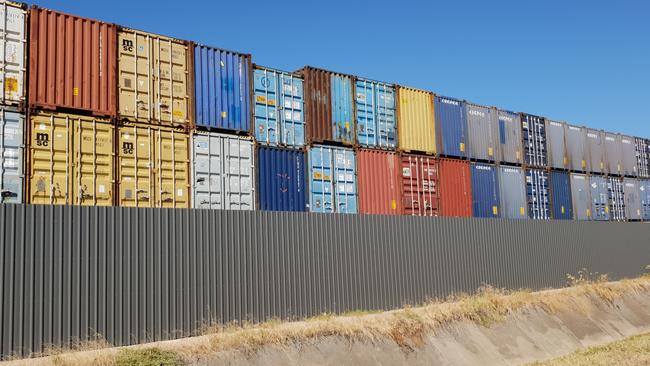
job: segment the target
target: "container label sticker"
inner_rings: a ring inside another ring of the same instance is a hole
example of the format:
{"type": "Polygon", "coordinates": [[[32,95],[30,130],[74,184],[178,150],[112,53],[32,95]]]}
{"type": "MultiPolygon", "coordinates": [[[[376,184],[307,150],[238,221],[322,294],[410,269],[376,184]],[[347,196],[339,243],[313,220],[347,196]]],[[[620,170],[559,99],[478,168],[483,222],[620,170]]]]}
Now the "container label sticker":
{"type": "Polygon", "coordinates": [[[619,163],[617,166],[617,169],[620,173],[621,169],[621,165],[619,163]]]}
{"type": "Polygon", "coordinates": [[[221,117],[224,118],[228,117],[227,116],[227,112],[226,111],[222,111],[221,113],[221,117]]]}
{"type": "Polygon", "coordinates": [[[78,87],[74,87],[73,90],[73,96],[78,96],[79,94],[79,89],[78,87]]]}
{"type": "Polygon", "coordinates": [[[561,206],[561,213],[564,214],[565,214],[565,207],[563,206],[561,206]]]}
{"type": "Polygon", "coordinates": [[[493,149],[494,148],[490,147],[488,149],[488,154],[489,156],[493,156],[493,149]]]}
{"type": "Polygon", "coordinates": [[[287,99],[284,99],[284,107],[290,109],[292,108],[292,104],[291,100],[287,99]]]}
{"type": "Polygon", "coordinates": [[[98,192],[101,193],[105,193],[105,186],[103,185],[99,185],[98,188],[98,192]]]}
{"type": "Polygon", "coordinates": [[[183,195],[183,189],[178,189],[177,192],[177,196],[182,197],[183,195]]]}
{"type": "Polygon", "coordinates": [[[176,117],[183,117],[183,112],[182,112],[179,110],[174,110],[172,114],[176,117]]]}
{"type": "Polygon", "coordinates": [[[520,215],[523,216],[525,215],[525,209],[524,207],[520,207],[520,215]]]}
{"type": "Polygon", "coordinates": [[[257,97],[256,95],[256,101],[257,103],[266,104],[266,97],[262,95],[258,95],[257,97]]]}
{"type": "Polygon", "coordinates": [[[566,156],[564,156],[563,163],[565,166],[568,164],[568,157],[566,156]]]}
{"type": "Polygon", "coordinates": [[[411,177],[411,171],[409,167],[404,167],[402,170],[402,175],[405,177],[411,177]]]}
{"type": "Polygon", "coordinates": [[[603,169],[604,169],[604,164],[601,160],[600,164],[600,168],[603,169]]]}
{"type": "Polygon", "coordinates": [[[350,123],[348,122],[344,122],[344,127],[347,131],[348,130],[350,129],[350,123]]]}
{"type": "Polygon", "coordinates": [[[498,215],[498,210],[497,206],[492,206],[492,209],[493,215],[496,215],[494,216],[498,215]]]}
{"type": "Polygon", "coordinates": [[[293,109],[298,109],[299,111],[302,107],[302,105],[300,101],[293,101],[293,106],[292,104],[293,109]]]}
{"type": "Polygon", "coordinates": [[[586,168],[586,160],[583,159],[582,161],[582,165],[581,163],[583,169],[586,168]]]}
{"type": "Polygon", "coordinates": [[[293,115],[291,111],[285,111],[284,117],[285,115],[285,120],[291,121],[292,119],[292,115],[293,115]]]}
{"type": "Polygon", "coordinates": [[[465,145],[464,143],[460,143],[460,151],[463,152],[465,151],[465,145]]]}
{"type": "Polygon", "coordinates": [[[224,64],[223,60],[220,60],[220,65],[222,68],[225,67],[225,62],[224,64]]]}
{"type": "Polygon", "coordinates": [[[365,102],[366,100],[366,95],[363,93],[357,93],[357,101],[361,102],[365,102]]]}
{"type": "Polygon", "coordinates": [[[17,92],[18,90],[18,81],[16,78],[8,77],[5,80],[5,92],[11,93],[12,92],[17,92]]]}
{"type": "Polygon", "coordinates": [[[609,213],[609,208],[607,205],[605,208],[605,213],[609,213]]]}
{"type": "Polygon", "coordinates": [[[44,124],[40,124],[39,127],[40,130],[46,130],[46,125],[44,124]]]}
{"type": "Polygon", "coordinates": [[[391,200],[391,208],[394,210],[396,210],[397,206],[396,200],[392,199],[394,200],[391,200]]]}
{"type": "Polygon", "coordinates": [[[345,193],[346,189],[345,184],[340,184],[339,187],[339,192],[344,193],[345,193]]]}
{"type": "Polygon", "coordinates": [[[352,173],[348,173],[345,175],[346,181],[351,182],[354,180],[354,175],[352,173]]]}
{"type": "Polygon", "coordinates": [[[346,181],[346,175],[344,174],[338,174],[338,178],[337,176],[338,181],[346,181]]]}
{"type": "Polygon", "coordinates": [[[301,116],[301,112],[295,111],[294,110],[293,117],[293,121],[300,121],[302,120],[301,116]]]}
{"type": "Polygon", "coordinates": [[[516,158],[518,161],[521,157],[520,156],[520,151],[516,151],[516,158]]]}

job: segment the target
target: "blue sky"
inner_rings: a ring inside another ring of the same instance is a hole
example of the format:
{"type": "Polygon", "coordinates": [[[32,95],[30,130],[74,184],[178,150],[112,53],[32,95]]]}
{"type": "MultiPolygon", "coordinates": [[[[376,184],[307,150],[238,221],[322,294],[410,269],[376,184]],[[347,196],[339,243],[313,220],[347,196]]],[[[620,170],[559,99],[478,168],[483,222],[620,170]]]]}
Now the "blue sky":
{"type": "Polygon", "coordinates": [[[467,99],[476,103],[536,114],[572,123],[650,138],[650,0],[600,1],[575,0],[449,1],[311,1],[190,1],[114,0],[110,1],[70,0],[42,0],[34,3],[47,7],[223,48],[251,53],[256,64],[288,70],[298,69],[306,64],[433,91],[439,94],[467,99]],[[324,4],[322,9],[312,4],[324,4]]]}

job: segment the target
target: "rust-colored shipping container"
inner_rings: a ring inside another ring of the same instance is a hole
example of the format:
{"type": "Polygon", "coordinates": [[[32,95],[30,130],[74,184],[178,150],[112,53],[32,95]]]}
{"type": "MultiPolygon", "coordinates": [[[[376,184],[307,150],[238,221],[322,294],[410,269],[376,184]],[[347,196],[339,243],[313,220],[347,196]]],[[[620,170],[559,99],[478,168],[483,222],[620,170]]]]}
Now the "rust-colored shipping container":
{"type": "Polygon", "coordinates": [[[115,25],[34,6],[30,10],[29,87],[29,105],[50,109],[71,109],[89,112],[97,116],[108,116],[112,117],[116,115],[117,29],[115,25]]]}
{"type": "Polygon", "coordinates": [[[438,161],[433,157],[423,155],[407,154],[400,155],[401,167],[402,214],[416,216],[439,216],[439,172],[438,161]]]}
{"type": "Polygon", "coordinates": [[[472,217],[472,197],[471,180],[470,165],[468,161],[442,158],[440,161],[440,167],[439,171],[440,179],[440,198],[441,216],[464,217],[472,217]]]}
{"type": "Polygon", "coordinates": [[[401,171],[399,163],[399,158],[397,154],[393,152],[365,149],[359,149],[357,152],[357,177],[359,197],[359,212],[365,214],[401,215],[400,193],[399,176],[401,171]]]}

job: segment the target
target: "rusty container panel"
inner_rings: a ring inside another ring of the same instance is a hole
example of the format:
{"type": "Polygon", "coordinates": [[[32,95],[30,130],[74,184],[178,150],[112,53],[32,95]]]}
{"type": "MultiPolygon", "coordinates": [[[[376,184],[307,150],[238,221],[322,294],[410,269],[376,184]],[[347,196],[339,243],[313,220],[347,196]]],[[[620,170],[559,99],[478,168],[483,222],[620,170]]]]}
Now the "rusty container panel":
{"type": "Polygon", "coordinates": [[[397,91],[398,105],[398,130],[399,148],[403,151],[416,151],[431,154],[436,154],[436,132],[433,94],[429,92],[405,87],[398,87],[397,91]]]}
{"type": "Polygon", "coordinates": [[[464,217],[472,217],[472,194],[470,164],[469,162],[460,160],[444,158],[440,159],[439,168],[440,203],[441,211],[441,216],[464,217]]]}
{"type": "Polygon", "coordinates": [[[365,214],[397,215],[401,214],[400,196],[399,175],[400,170],[398,154],[392,152],[366,149],[359,149],[357,152],[357,181],[359,196],[359,212],[365,214]]]}
{"type": "Polygon", "coordinates": [[[63,108],[89,112],[95,115],[112,117],[116,115],[117,30],[115,25],[37,7],[33,6],[30,11],[29,64],[29,105],[51,109],[63,108]]]}
{"type": "Polygon", "coordinates": [[[401,180],[402,212],[404,215],[419,216],[439,216],[440,201],[438,188],[439,186],[439,171],[438,162],[436,158],[424,155],[406,154],[402,154],[400,158],[401,162],[401,180]]]}

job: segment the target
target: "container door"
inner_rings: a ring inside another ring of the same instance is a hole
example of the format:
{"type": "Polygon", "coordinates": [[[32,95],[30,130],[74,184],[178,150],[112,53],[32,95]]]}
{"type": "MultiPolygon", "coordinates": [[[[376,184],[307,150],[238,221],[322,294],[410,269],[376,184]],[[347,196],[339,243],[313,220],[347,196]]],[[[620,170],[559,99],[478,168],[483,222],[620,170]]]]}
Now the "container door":
{"type": "Polygon", "coordinates": [[[396,145],[396,121],[395,92],[394,88],[382,83],[359,79],[355,85],[356,96],[357,136],[357,142],[364,146],[394,149],[396,145]]]}
{"type": "Polygon", "coordinates": [[[573,217],[573,212],[571,188],[570,176],[569,173],[563,172],[551,172],[549,176],[550,180],[552,200],[551,201],[552,205],[553,219],[571,220],[573,217]]]}
{"type": "Polygon", "coordinates": [[[527,219],[527,202],[525,178],[522,168],[504,167],[499,167],[499,179],[498,184],[500,192],[500,204],[502,216],[509,219],[527,219]]]}
{"type": "Polygon", "coordinates": [[[222,140],[218,138],[212,138],[207,134],[194,134],[193,137],[193,197],[193,208],[216,209],[224,209],[223,204],[223,176],[222,140]]]}
{"type": "Polygon", "coordinates": [[[650,221],[650,180],[640,180],[639,192],[640,196],[641,216],[642,220],[646,221],[650,221]]]}
{"type": "Polygon", "coordinates": [[[624,193],[623,191],[625,202],[625,215],[626,219],[631,220],[637,221],[642,219],[641,212],[639,181],[631,179],[625,179],[623,183],[624,185],[624,193]]]}
{"type": "Polygon", "coordinates": [[[154,67],[154,61],[152,58],[152,40],[149,35],[132,32],[118,31],[119,57],[119,113],[121,117],[131,120],[145,123],[156,118],[155,112],[158,111],[153,104],[152,96],[153,78],[152,71],[154,67]]]}
{"type": "Polygon", "coordinates": [[[438,179],[438,170],[437,161],[433,158],[413,156],[402,156],[402,187],[403,197],[402,202],[405,214],[416,216],[438,216],[439,212],[438,179]]]}
{"type": "Polygon", "coordinates": [[[620,136],[613,134],[605,133],[604,142],[605,140],[605,167],[606,171],[610,174],[619,175],[622,171],[622,146],[620,136]]]}
{"type": "Polygon", "coordinates": [[[358,212],[357,207],[356,166],[354,151],[347,149],[335,149],[333,152],[334,179],[336,192],[335,202],[336,206],[335,210],[339,213],[349,213],[354,214],[358,212]]]}
{"type": "Polygon", "coordinates": [[[623,136],[621,137],[622,155],[622,174],[626,176],[630,176],[634,177],[638,176],[638,171],[636,153],[635,149],[634,138],[623,136]]]}
{"type": "Polygon", "coordinates": [[[493,166],[482,164],[472,164],[472,191],[473,209],[474,217],[480,217],[487,218],[500,217],[500,213],[499,209],[500,201],[496,170],[493,166]]]}
{"type": "Polygon", "coordinates": [[[7,111],[4,107],[0,112],[0,187],[1,193],[0,198],[0,202],[5,203],[23,203],[23,143],[25,118],[23,114],[7,111]]]}
{"type": "Polygon", "coordinates": [[[620,178],[616,178],[610,177],[607,181],[608,195],[609,205],[609,209],[611,220],[616,221],[625,221],[625,202],[623,182],[620,178]]]}
{"type": "Polygon", "coordinates": [[[354,143],[354,139],[352,93],[352,84],[349,77],[332,74],[331,76],[332,98],[333,138],[336,141],[350,144],[354,143]]]}
{"type": "Polygon", "coordinates": [[[258,161],[257,159],[260,202],[261,210],[278,211],[306,211],[305,166],[305,154],[301,151],[280,150],[272,148],[260,147],[258,151],[258,161]]]}
{"type": "Polygon", "coordinates": [[[188,168],[188,151],[189,143],[187,134],[183,132],[166,129],[157,130],[155,153],[156,167],[155,171],[154,184],[156,188],[155,193],[155,197],[156,207],[186,208],[190,207],[189,195],[188,168]]]}
{"type": "Polygon", "coordinates": [[[225,165],[223,171],[225,181],[224,186],[225,190],[224,195],[225,203],[224,208],[232,210],[255,210],[254,189],[253,183],[254,181],[253,145],[252,140],[235,137],[223,136],[224,143],[223,160],[225,165]]]}
{"type": "Polygon", "coordinates": [[[640,177],[650,177],[650,141],[640,138],[635,138],[635,151],[637,159],[638,175],[640,177]]]}
{"type": "Polygon", "coordinates": [[[522,141],[520,115],[514,113],[503,111],[498,111],[499,125],[499,140],[501,148],[501,156],[502,161],[511,163],[520,164],[522,161],[522,141]]]}
{"type": "Polygon", "coordinates": [[[541,170],[531,169],[526,171],[526,181],[528,200],[528,207],[529,217],[533,219],[541,219],[546,220],[550,218],[550,211],[548,173],[541,170]]]}
{"type": "Polygon", "coordinates": [[[279,105],[281,105],[278,100],[278,76],[276,72],[267,70],[262,70],[256,69],[254,75],[255,101],[255,133],[256,139],[259,143],[271,145],[278,145],[280,141],[279,105]]]}
{"type": "Polygon", "coordinates": [[[591,199],[592,219],[600,221],[608,221],[610,218],[610,211],[608,199],[608,191],[607,180],[603,177],[599,177],[593,176],[590,181],[591,183],[591,199]]]}
{"type": "Polygon", "coordinates": [[[331,213],[335,212],[334,191],[333,151],[332,147],[314,146],[309,151],[310,196],[310,211],[315,212],[331,213]]]}
{"type": "Polygon", "coordinates": [[[29,203],[36,204],[72,204],[69,189],[71,173],[70,168],[73,155],[70,149],[70,139],[69,126],[72,121],[67,117],[58,118],[51,114],[36,114],[31,117],[30,157],[30,192],[29,203]]]}
{"type": "Polygon", "coordinates": [[[118,129],[119,136],[118,167],[119,177],[118,181],[119,187],[119,206],[128,207],[155,207],[154,200],[155,194],[153,185],[155,164],[154,155],[154,141],[156,137],[153,129],[148,127],[130,126],[123,126],[118,129]]]}
{"type": "Polygon", "coordinates": [[[3,96],[0,100],[0,104],[7,105],[16,105],[25,100],[24,76],[25,72],[26,28],[25,22],[26,18],[26,11],[20,8],[13,6],[9,3],[3,2],[2,5],[0,18],[2,18],[0,22],[0,66],[2,69],[0,80],[0,90],[3,96]]]}
{"type": "Polygon", "coordinates": [[[528,115],[523,115],[522,120],[522,133],[524,144],[524,152],[527,165],[537,167],[547,167],[547,155],[546,148],[547,144],[546,139],[547,139],[544,119],[536,116],[528,115]]]}
{"type": "Polygon", "coordinates": [[[547,141],[549,165],[553,168],[562,169],[568,168],[569,159],[566,151],[565,134],[565,124],[559,122],[547,120],[546,125],[547,141]]]}
{"type": "Polygon", "coordinates": [[[587,170],[594,173],[601,173],[605,172],[605,162],[604,157],[605,145],[603,133],[601,131],[593,130],[587,130],[587,135],[586,133],[589,156],[587,170]]]}
{"type": "Polygon", "coordinates": [[[571,170],[586,172],[587,168],[587,164],[588,148],[586,144],[586,133],[584,128],[574,126],[566,125],[565,132],[566,130],[566,143],[567,153],[569,160],[569,166],[571,170]]]}
{"type": "Polygon", "coordinates": [[[468,124],[469,149],[471,157],[478,160],[493,161],[497,161],[497,150],[496,152],[498,129],[495,109],[470,104],[466,104],[467,125],[468,124]]]}
{"type": "Polygon", "coordinates": [[[106,206],[113,206],[113,188],[114,156],[113,152],[114,128],[112,124],[98,122],[94,120],[77,119],[72,122],[72,144],[74,151],[74,156],[70,161],[71,181],[72,185],[71,192],[74,197],[72,201],[74,205],[106,206]]]}
{"type": "Polygon", "coordinates": [[[591,195],[591,191],[589,179],[586,175],[572,174],[570,175],[571,181],[571,192],[573,203],[573,209],[576,220],[589,220],[592,218],[591,195]]]}
{"type": "Polygon", "coordinates": [[[467,131],[467,120],[463,105],[461,101],[443,97],[436,97],[435,111],[436,119],[436,123],[439,129],[439,135],[443,146],[442,154],[451,157],[467,157],[467,141],[466,137],[467,131]]]}
{"type": "Polygon", "coordinates": [[[284,73],[280,73],[280,80],[281,90],[280,92],[282,101],[281,106],[281,113],[279,115],[281,119],[281,140],[284,145],[296,147],[302,147],[305,143],[305,124],[303,79],[284,73]]]}

